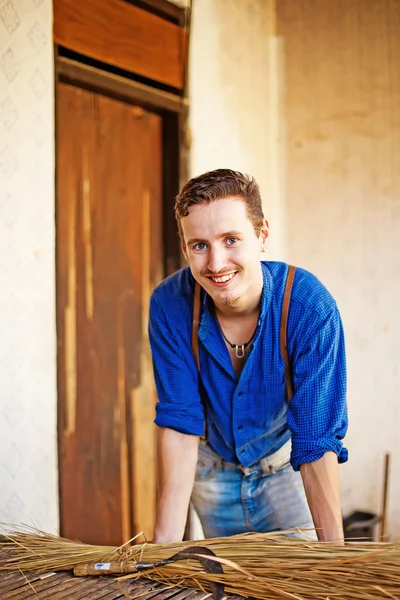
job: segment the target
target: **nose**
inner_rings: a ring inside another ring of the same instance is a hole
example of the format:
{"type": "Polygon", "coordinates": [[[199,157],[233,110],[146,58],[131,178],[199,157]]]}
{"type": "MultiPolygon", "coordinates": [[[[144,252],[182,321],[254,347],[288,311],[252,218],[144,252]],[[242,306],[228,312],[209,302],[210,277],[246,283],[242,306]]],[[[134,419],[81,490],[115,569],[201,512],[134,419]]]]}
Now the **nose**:
{"type": "Polygon", "coordinates": [[[210,250],[209,255],[208,268],[210,272],[214,273],[218,273],[225,267],[227,263],[224,249],[220,247],[212,247],[210,250]]]}

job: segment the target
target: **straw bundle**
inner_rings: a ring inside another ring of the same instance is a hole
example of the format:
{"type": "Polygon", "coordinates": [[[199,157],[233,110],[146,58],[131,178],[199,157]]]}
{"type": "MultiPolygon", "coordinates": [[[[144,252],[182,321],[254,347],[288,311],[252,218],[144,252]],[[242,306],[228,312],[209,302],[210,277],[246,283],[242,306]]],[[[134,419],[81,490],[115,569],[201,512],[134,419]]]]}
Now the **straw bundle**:
{"type": "Polygon", "coordinates": [[[196,544],[206,546],[215,553],[224,570],[222,574],[206,573],[198,562],[191,559],[124,576],[136,578],[143,577],[173,585],[179,585],[209,590],[211,581],[225,584],[225,592],[265,600],[276,600],[284,598],[303,600],[373,600],[390,598],[400,600],[400,545],[384,543],[348,543],[343,546],[337,544],[308,541],[275,534],[247,534],[230,537],[177,543],[162,546],[154,544],[125,545],[119,548],[87,545],[38,532],[13,531],[0,546],[0,570],[44,571],[71,570],[79,565],[109,561],[129,565],[132,571],[136,562],[159,562],[188,547],[196,544]],[[2,551],[14,551],[1,562],[2,551]]]}

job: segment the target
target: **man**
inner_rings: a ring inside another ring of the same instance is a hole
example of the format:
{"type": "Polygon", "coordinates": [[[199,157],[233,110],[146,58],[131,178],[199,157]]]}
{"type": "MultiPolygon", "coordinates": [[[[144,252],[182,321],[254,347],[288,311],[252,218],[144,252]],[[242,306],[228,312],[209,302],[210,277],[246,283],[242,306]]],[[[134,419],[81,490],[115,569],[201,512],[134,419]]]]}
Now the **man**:
{"type": "Polygon", "coordinates": [[[251,531],[264,531],[311,528],[313,522],[320,540],[343,540],[337,463],[348,460],[341,441],[347,430],[345,355],[343,332],[339,312],[331,295],[313,275],[301,269],[296,269],[291,295],[287,329],[287,343],[294,388],[294,396],[288,401],[285,385],[285,366],[279,342],[282,305],[288,268],[284,263],[259,261],[268,235],[268,224],[263,215],[259,188],[252,178],[231,170],[219,169],[190,180],[176,198],[175,211],[183,252],[189,266],[166,279],[153,293],[150,305],[149,331],[158,396],[156,422],[158,426],[159,494],[155,539],[156,543],[168,543],[182,539],[188,507],[191,497],[207,538],[251,531]],[[193,299],[196,281],[202,288],[200,325],[198,331],[200,378],[192,348],[193,299]],[[206,440],[201,440],[206,420],[206,440]]]}

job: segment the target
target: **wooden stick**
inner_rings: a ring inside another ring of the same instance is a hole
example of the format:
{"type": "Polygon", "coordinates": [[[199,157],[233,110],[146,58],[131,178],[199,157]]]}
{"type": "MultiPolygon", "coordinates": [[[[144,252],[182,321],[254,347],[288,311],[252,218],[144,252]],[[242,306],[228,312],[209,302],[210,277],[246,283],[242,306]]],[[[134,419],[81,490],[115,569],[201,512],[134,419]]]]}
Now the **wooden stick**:
{"type": "Polygon", "coordinates": [[[386,452],[385,459],[385,469],[384,476],[383,495],[382,504],[381,527],[381,539],[386,541],[387,533],[387,512],[388,490],[389,477],[390,463],[390,454],[386,452]]]}

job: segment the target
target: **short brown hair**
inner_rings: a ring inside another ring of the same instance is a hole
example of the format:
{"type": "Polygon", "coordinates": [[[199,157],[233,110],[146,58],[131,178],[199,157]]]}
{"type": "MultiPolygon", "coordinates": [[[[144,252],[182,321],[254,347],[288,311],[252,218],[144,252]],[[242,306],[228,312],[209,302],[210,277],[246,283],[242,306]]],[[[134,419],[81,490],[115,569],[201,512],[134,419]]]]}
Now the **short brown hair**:
{"type": "Polygon", "coordinates": [[[182,217],[188,216],[190,207],[196,205],[230,197],[237,197],[244,200],[246,207],[247,215],[253,226],[257,237],[261,230],[264,220],[259,186],[252,176],[228,169],[217,169],[193,178],[186,183],[176,198],[174,208],[175,217],[177,221],[180,237],[184,242],[182,229],[180,221],[182,217]]]}

